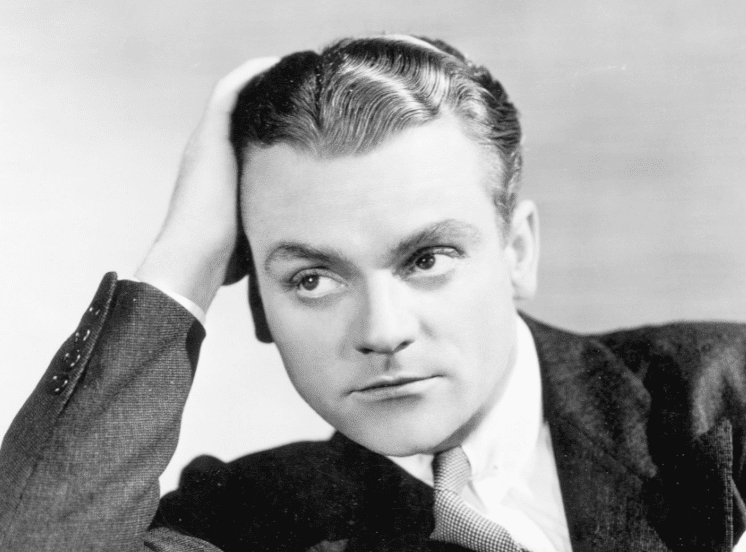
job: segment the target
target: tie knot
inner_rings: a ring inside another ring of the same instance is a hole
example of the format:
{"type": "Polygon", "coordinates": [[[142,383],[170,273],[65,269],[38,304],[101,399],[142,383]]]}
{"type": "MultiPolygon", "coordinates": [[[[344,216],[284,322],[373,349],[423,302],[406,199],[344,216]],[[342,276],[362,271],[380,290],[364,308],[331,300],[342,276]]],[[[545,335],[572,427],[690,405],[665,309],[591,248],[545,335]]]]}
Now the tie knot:
{"type": "Polygon", "coordinates": [[[433,461],[434,483],[434,529],[430,537],[433,540],[456,544],[477,552],[526,552],[513,539],[505,528],[481,515],[468,506],[460,494],[472,474],[468,458],[461,447],[456,447],[435,455],[433,461]]]}
{"type": "Polygon", "coordinates": [[[435,455],[433,462],[434,484],[434,488],[440,490],[447,490],[455,493],[460,494],[469,479],[471,475],[471,469],[469,461],[465,453],[462,448],[458,446],[435,455]]]}

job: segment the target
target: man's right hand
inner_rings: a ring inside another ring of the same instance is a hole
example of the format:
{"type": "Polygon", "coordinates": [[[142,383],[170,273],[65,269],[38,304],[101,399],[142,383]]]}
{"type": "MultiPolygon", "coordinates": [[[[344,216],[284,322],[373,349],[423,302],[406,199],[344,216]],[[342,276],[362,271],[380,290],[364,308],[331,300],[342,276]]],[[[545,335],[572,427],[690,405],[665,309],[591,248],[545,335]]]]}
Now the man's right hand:
{"type": "Polygon", "coordinates": [[[279,58],[251,59],[217,82],[201,121],[190,138],[183,155],[180,170],[165,221],[153,245],[135,274],[139,280],[186,297],[206,311],[221,285],[232,278],[229,271],[239,232],[237,217],[237,167],[234,152],[230,143],[230,119],[238,93],[249,80],[275,64],[279,58]]]}

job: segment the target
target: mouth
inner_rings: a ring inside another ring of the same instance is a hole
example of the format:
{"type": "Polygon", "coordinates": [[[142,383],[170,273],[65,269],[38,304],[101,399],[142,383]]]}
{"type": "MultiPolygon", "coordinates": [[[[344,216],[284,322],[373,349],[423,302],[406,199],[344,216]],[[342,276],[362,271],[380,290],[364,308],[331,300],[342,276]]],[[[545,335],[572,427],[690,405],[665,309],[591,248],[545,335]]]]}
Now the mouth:
{"type": "Polygon", "coordinates": [[[376,379],[353,391],[351,394],[365,400],[380,400],[400,398],[422,394],[439,380],[441,376],[428,376],[424,377],[406,376],[384,376],[376,379]]]}

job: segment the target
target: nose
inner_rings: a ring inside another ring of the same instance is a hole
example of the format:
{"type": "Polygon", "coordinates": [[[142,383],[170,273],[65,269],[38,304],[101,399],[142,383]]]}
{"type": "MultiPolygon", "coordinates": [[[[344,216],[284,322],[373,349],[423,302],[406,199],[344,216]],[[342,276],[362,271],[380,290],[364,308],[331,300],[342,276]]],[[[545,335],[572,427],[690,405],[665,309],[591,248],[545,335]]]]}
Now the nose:
{"type": "Polygon", "coordinates": [[[364,297],[361,303],[357,320],[359,328],[356,349],[365,354],[375,353],[389,355],[396,353],[406,348],[415,340],[418,326],[416,318],[412,312],[410,306],[406,304],[406,293],[402,288],[405,284],[398,281],[395,276],[388,274],[375,278],[371,278],[367,284],[364,297]]]}

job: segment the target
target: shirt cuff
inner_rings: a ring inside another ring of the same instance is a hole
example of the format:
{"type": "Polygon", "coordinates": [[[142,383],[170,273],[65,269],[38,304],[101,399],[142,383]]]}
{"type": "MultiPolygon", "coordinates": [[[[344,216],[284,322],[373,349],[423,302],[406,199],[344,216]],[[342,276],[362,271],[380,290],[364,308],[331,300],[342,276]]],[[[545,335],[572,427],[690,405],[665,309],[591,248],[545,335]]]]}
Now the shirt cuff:
{"type": "MultiPolygon", "coordinates": [[[[188,298],[165,287],[161,284],[155,284],[148,282],[143,282],[149,284],[170,297],[193,315],[205,328],[206,324],[206,313],[200,306],[188,298]]],[[[135,277],[123,278],[134,282],[142,282],[142,281],[135,277]]]]}

